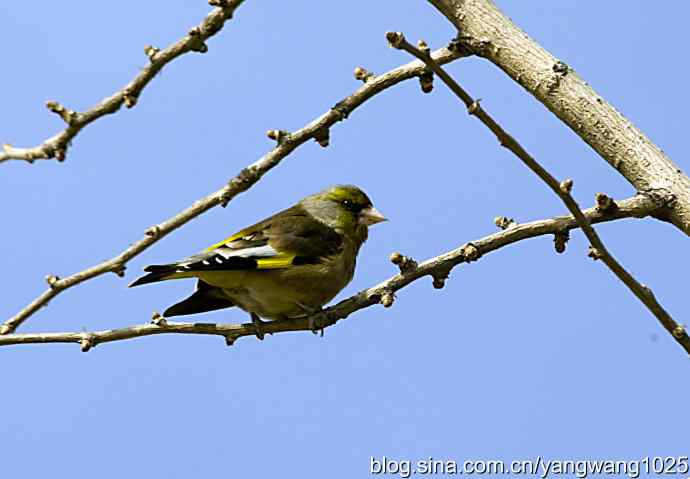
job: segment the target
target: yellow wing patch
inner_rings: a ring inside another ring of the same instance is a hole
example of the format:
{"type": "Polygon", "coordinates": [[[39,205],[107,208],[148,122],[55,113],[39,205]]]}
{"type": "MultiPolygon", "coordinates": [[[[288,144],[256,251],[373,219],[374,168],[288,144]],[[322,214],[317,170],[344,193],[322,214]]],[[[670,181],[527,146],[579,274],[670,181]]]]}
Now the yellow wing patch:
{"type": "Polygon", "coordinates": [[[296,255],[281,255],[275,257],[259,259],[257,261],[257,269],[275,269],[286,268],[292,266],[292,262],[296,255]]]}

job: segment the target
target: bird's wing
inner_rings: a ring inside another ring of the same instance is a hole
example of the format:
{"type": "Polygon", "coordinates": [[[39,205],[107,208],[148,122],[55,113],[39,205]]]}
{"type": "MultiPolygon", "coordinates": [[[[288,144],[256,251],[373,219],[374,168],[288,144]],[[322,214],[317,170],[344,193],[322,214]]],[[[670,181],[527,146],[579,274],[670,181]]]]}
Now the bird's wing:
{"type": "Polygon", "coordinates": [[[301,206],[297,205],[247,228],[208,248],[203,252],[180,261],[175,265],[182,271],[204,271],[262,269],[277,269],[299,264],[318,263],[322,258],[336,254],[343,249],[343,237],[331,228],[310,216],[301,206]]]}
{"type": "Polygon", "coordinates": [[[197,276],[197,272],[218,271],[267,270],[286,268],[302,264],[318,264],[328,257],[338,254],[344,248],[344,239],[339,233],[310,216],[299,204],[247,228],[212,246],[200,253],[170,264],[150,265],[143,269],[148,273],[129,285],[136,286],[164,280],[197,276]]]}
{"type": "Polygon", "coordinates": [[[242,230],[208,248],[200,253],[170,264],[150,265],[143,269],[148,273],[129,285],[134,286],[165,280],[195,276],[197,272],[218,271],[267,270],[285,268],[302,264],[318,264],[328,257],[338,254],[344,247],[344,238],[333,229],[313,218],[299,204],[242,230]]]}

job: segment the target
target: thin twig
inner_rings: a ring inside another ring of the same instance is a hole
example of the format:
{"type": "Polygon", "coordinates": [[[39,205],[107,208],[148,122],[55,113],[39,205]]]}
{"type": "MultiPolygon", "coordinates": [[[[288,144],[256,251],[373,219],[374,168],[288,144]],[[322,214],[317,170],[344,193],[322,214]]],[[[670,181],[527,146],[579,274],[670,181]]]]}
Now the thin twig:
{"type": "Polygon", "coordinates": [[[423,48],[417,48],[409,43],[401,32],[388,32],[387,37],[393,47],[404,50],[424,62],[451,90],[466,106],[470,115],[474,115],[493,132],[501,145],[510,151],[551,188],[554,193],[560,198],[577,221],[591,245],[590,257],[602,260],[609,268],[652,313],[681,346],[690,354],[690,339],[684,326],[677,323],[656,299],[650,288],[638,282],[610,253],[570,193],[573,184],[572,180],[566,180],[560,183],[547,171],[481,107],[480,103],[474,99],[451,77],[441,67],[428,53],[425,43],[421,42],[423,48]]]}
{"type": "MultiPolygon", "coordinates": [[[[432,276],[436,285],[438,279],[445,278],[454,267],[464,262],[473,261],[488,253],[528,238],[565,232],[579,227],[578,222],[571,216],[560,216],[553,218],[524,223],[467,243],[456,249],[430,259],[420,264],[398,254],[393,254],[391,260],[401,268],[402,272],[386,280],[308,318],[288,321],[265,322],[262,326],[263,332],[269,334],[292,331],[322,330],[347,317],[358,310],[380,303],[387,307],[393,305],[394,293],[422,277],[432,276]]],[[[215,335],[224,336],[229,345],[242,336],[255,336],[256,328],[253,323],[235,324],[193,323],[170,322],[155,314],[153,323],[111,330],[88,332],[33,333],[0,335],[0,346],[7,345],[39,343],[78,343],[85,351],[99,344],[157,334],[173,333],[215,335]]],[[[642,218],[653,214],[663,206],[649,197],[639,195],[632,198],[617,202],[618,207],[615,211],[605,212],[595,207],[582,212],[591,223],[606,222],[626,218],[642,218]]]]}
{"type": "Polygon", "coordinates": [[[245,0],[210,0],[209,3],[218,7],[211,11],[200,24],[192,28],[185,37],[161,50],[152,46],[146,46],[144,50],[150,61],[137,76],[121,89],[84,112],[69,110],[55,101],[46,101],[46,107],[60,116],[67,125],[65,129],[37,146],[28,148],[15,148],[8,144],[3,144],[3,150],[0,154],[0,163],[9,160],[24,160],[32,164],[34,160],[55,158],[59,161],[63,161],[71,141],[83,128],[105,115],[115,113],[123,104],[128,108],[134,107],[142,91],[163,67],[178,57],[190,51],[204,53],[208,50],[205,41],[221,30],[227,20],[231,19],[236,10],[245,0]]]}
{"type": "MultiPolygon", "coordinates": [[[[50,287],[18,313],[0,326],[0,335],[12,332],[27,319],[62,291],[87,280],[108,272],[123,274],[126,263],[155,243],[161,238],[217,205],[226,205],[238,194],[245,191],[295,149],[312,138],[323,140],[323,136],[332,125],[346,118],[349,114],[366,101],[384,90],[405,80],[419,76],[425,69],[424,63],[417,61],[413,61],[381,75],[371,78],[352,94],[341,101],[328,111],[299,130],[291,133],[283,132],[277,136],[278,142],[277,146],[257,161],[243,170],[224,187],[197,201],[193,205],[174,216],[148,229],[144,237],[113,258],[60,280],[53,276],[48,277],[50,287]]],[[[464,56],[461,52],[452,49],[442,48],[432,54],[435,61],[444,64],[464,56]]]]}

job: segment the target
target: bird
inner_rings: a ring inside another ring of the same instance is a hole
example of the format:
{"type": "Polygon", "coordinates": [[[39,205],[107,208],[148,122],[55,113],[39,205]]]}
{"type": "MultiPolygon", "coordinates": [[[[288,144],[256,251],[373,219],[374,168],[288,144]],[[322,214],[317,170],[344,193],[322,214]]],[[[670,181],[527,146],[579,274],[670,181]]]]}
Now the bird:
{"type": "Polygon", "coordinates": [[[163,317],[186,315],[234,307],[249,313],[259,339],[263,339],[261,327],[265,320],[278,321],[308,316],[319,311],[353,279],[357,256],[362,245],[367,239],[370,226],[388,220],[373,205],[367,194],[355,185],[336,185],[301,199],[298,203],[234,234],[199,253],[169,264],[157,264],[146,266],[143,270],[148,273],[131,283],[130,287],[174,279],[197,278],[196,291],[190,296],[164,310],[163,317]]]}

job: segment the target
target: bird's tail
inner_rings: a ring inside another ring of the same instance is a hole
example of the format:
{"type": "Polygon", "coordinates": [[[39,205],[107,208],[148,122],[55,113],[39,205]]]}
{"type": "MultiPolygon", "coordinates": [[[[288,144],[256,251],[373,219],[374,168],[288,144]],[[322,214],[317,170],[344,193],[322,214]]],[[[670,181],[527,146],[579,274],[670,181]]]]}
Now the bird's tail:
{"type": "Polygon", "coordinates": [[[223,292],[220,288],[216,288],[201,280],[197,282],[197,290],[188,298],[168,308],[163,314],[164,317],[179,316],[211,311],[236,306],[223,292]]]}
{"type": "Polygon", "coordinates": [[[177,267],[175,264],[169,264],[167,265],[149,265],[143,269],[149,274],[147,274],[139,278],[130,284],[129,287],[132,287],[155,282],[171,279],[177,277],[176,273],[177,267]]]}

